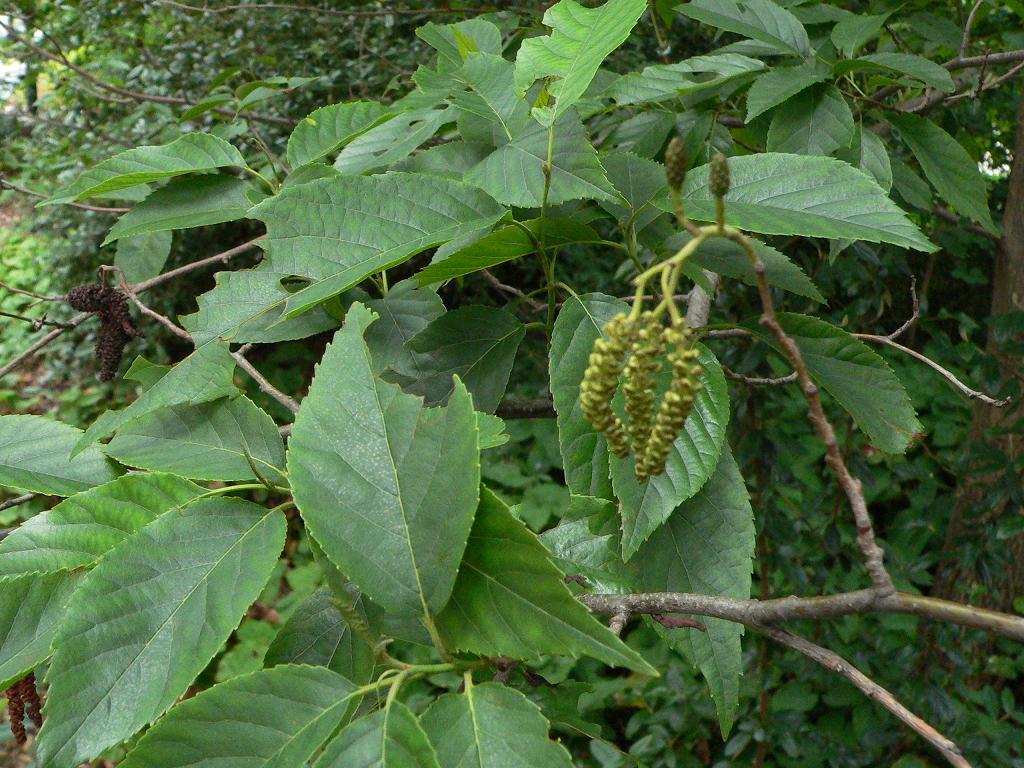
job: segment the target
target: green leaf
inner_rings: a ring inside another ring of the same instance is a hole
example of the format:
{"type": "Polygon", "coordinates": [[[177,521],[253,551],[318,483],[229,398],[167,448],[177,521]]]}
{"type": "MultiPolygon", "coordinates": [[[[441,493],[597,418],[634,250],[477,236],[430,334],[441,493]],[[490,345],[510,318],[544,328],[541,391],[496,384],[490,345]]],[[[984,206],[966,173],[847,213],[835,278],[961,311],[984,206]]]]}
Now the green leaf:
{"type": "Polygon", "coordinates": [[[850,145],[853,139],[855,126],[852,112],[844,97],[834,85],[822,85],[809,88],[787,101],[773,113],[767,140],[768,152],[785,152],[808,155],[829,155],[836,150],[850,145]]]}
{"type": "Polygon", "coordinates": [[[562,219],[549,217],[543,220],[534,219],[500,229],[468,244],[451,255],[428,266],[415,276],[420,285],[428,285],[459,277],[534,253],[536,249],[533,238],[539,239],[542,228],[548,245],[562,246],[574,243],[595,241],[600,238],[592,228],[573,219],[562,219]]]}
{"type": "Polygon", "coordinates": [[[116,222],[103,244],[109,243],[125,237],[178,229],[185,229],[242,219],[252,205],[246,194],[249,187],[245,181],[228,175],[212,174],[176,180],[150,194],[143,202],[133,207],[116,222]]]}
{"type": "Polygon", "coordinates": [[[633,585],[632,570],[623,563],[619,555],[620,543],[618,534],[592,532],[589,519],[564,520],[558,525],[543,532],[539,538],[554,556],[556,565],[567,574],[581,576],[585,579],[589,589],[601,593],[629,593],[633,585]]]}
{"type": "Polygon", "coordinates": [[[569,753],[562,745],[551,740],[548,735],[549,724],[538,707],[520,692],[501,684],[492,682],[468,686],[462,694],[446,693],[432,703],[422,717],[422,725],[436,750],[440,765],[465,768],[572,768],[573,763],[569,753]]]}
{"type": "Polygon", "coordinates": [[[504,420],[495,415],[478,411],[476,415],[479,432],[479,449],[483,450],[500,446],[508,442],[510,437],[506,431],[506,425],[504,420]]]}
{"type": "Polygon", "coordinates": [[[437,24],[430,22],[416,29],[415,34],[438,52],[438,70],[446,72],[458,69],[468,57],[468,53],[476,51],[494,54],[500,54],[502,50],[502,30],[495,24],[483,18],[472,18],[452,24],[437,24]]]}
{"type": "Polygon", "coordinates": [[[300,664],[324,666],[358,684],[369,682],[374,666],[374,651],[348,626],[337,607],[331,589],[324,586],[300,604],[282,626],[266,652],[263,665],[270,667],[286,664],[300,664]]]}
{"type": "Polygon", "coordinates": [[[81,572],[57,572],[41,576],[28,575],[4,582],[0,592],[0,690],[4,690],[49,657],[51,641],[64,616],[67,602],[84,577],[81,572]]]}
{"type": "Polygon", "coordinates": [[[268,343],[305,338],[337,327],[340,323],[321,307],[317,307],[294,318],[283,318],[285,303],[291,294],[282,286],[282,282],[292,277],[290,273],[274,271],[264,263],[254,269],[216,273],[216,287],[197,298],[199,309],[196,313],[179,317],[180,323],[190,332],[196,345],[200,346],[220,337],[235,343],[268,343]]]}
{"type": "Polygon", "coordinates": [[[294,168],[310,163],[339,150],[354,139],[393,116],[394,111],[374,101],[355,101],[326,106],[316,110],[299,122],[288,139],[287,156],[289,165],[294,168]]]}
{"type": "Polygon", "coordinates": [[[651,103],[685,96],[720,87],[726,84],[738,84],[764,70],[765,64],[760,60],[734,53],[720,53],[693,57],[673,64],[663,64],[647,66],[639,73],[630,73],[616,80],[603,96],[612,98],[620,105],[651,103]]]}
{"type": "Polygon", "coordinates": [[[84,172],[71,184],[41,203],[37,207],[71,202],[141,184],[194,172],[211,170],[223,167],[245,167],[245,161],[237,149],[226,141],[211,134],[194,133],[185,135],[166,145],[137,147],[118,154],[84,172]]]}
{"type": "Polygon", "coordinates": [[[285,482],[282,472],[285,465],[284,445],[276,425],[268,414],[243,396],[194,405],[181,404],[158,409],[129,423],[102,449],[106,454],[129,466],[175,473],[184,477],[206,480],[250,480],[263,479],[280,484],[285,482]]]}
{"type": "MultiPolygon", "coordinates": [[[[705,241],[697,252],[688,261],[689,265],[707,269],[727,277],[739,279],[751,286],[757,286],[756,274],[743,247],[731,240],[716,238],[705,241]]],[[[784,254],[771,246],[752,238],[754,247],[765,266],[769,284],[820,303],[826,302],[819,290],[802,269],[784,254]]],[[[671,250],[677,250],[692,238],[686,233],[678,233],[664,243],[671,250]]]]}
{"type": "MultiPolygon", "coordinates": [[[[465,175],[466,182],[480,187],[502,204],[526,208],[540,208],[544,198],[545,176],[543,169],[548,157],[549,130],[532,121],[514,140],[500,147],[465,175]]],[[[596,151],[590,143],[583,125],[574,111],[564,116],[555,127],[552,148],[552,162],[547,202],[552,205],[578,199],[617,199],[617,193],[607,178],[596,151]]]]}
{"type": "Polygon", "coordinates": [[[903,161],[899,157],[891,158],[891,167],[893,175],[893,187],[908,204],[921,210],[930,210],[932,202],[932,191],[928,184],[903,161]]]}
{"type": "Polygon", "coordinates": [[[830,36],[837,49],[847,58],[852,58],[860,48],[878,34],[891,14],[891,13],[868,15],[852,15],[839,21],[833,28],[830,36]]]}
{"type": "Polygon", "coordinates": [[[926,118],[909,114],[894,115],[892,119],[902,138],[917,159],[926,176],[941,196],[959,213],[979,223],[992,233],[997,231],[989,211],[985,181],[976,163],[958,142],[941,128],[926,118]]]}
{"type": "Polygon", "coordinates": [[[454,390],[457,376],[471,393],[476,408],[485,412],[494,412],[505,391],[518,348],[526,332],[525,327],[515,316],[505,310],[482,306],[465,306],[446,313],[434,320],[408,342],[407,347],[416,359],[413,369],[395,368],[404,391],[424,396],[428,405],[445,403],[454,390]]]}
{"type": "Polygon", "coordinates": [[[858,126],[854,134],[854,141],[849,148],[838,153],[839,159],[846,161],[873,177],[882,189],[887,192],[891,189],[893,182],[893,173],[887,148],[883,140],[873,131],[867,129],[862,126],[858,126]]]}
{"type": "MultiPolygon", "coordinates": [[[[753,513],[744,482],[730,451],[725,448],[715,473],[699,493],[676,509],[666,523],[655,531],[641,549],[637,560],[640,565],[640,583],[645,591],[689,592],[743,599],[750,598],[752,560],[755,544],[753,513]]],[[[728,736],[739,700],[739,679],[743,669],[741,650],[742,625],[714,618],[699,617],[708,632],[681,630],[661,631],[672,643],[689,647],[691,655],[707,680],[718,711],[722,734],[728,736]]]]}
{"type": "Polygon", "coordinates": [[[181,511],[163,515],[109,552],[73,595],[54,643],[54,653],[47,679],[50,688],[38,744],[39,763],[58,768],[72,768],[136,733],[170,707],[213,657],[262,590],[283,547],[286,525],[284,515],[239,499],[215,498],[198,500],[181,511]]]}
{"type": "Polygon", "coordinates": [[[242,768],[292,768],[305,765],[317,749],[343,721],[352,705],[353,684],[338,674],[322,667],[284,665],[239,676],[201,692],[177,705],[148,731],[120,764],[121,768],[242,768]]]}
{"type": "Polygon", "coordinates": [[[853,71],[881,69],[906,75],[929,87],[948,93],[955,91],[956,87],[948,70],[930,60],[918,55],[890,52],[883,52],[863,56],[856,59],[837,62],[835,66],[835,74],[841,76],[853,71]]]}
{"type": "Polygon", "coordinates": [[[621,227],[625,228],[631,225],[639,233],[654,220],[664,214],[654,204],[657,199],[667,195],[664,166],[660,163],[625,152],[615,152],[605,155],[602,159],[610,179],[626,203],[625,207],[618,202],[600,202],[599,205],[615,217],[621,227]]]}
{"type": "Polygon", "coordinates": [[[366,305],[379,316],[366,331],[365,340],[372,354],[375,375],[388,369],[405,371],[417,379],[426,374],[427,368],[421,365],[417,356],[406,346],[409,341],[428,326],[433,321],[444,315],[446,308],[434,289],[419,288],[415,279],[407,279],[396,284],[390,288],[384,298],[368,301],[366,305]]]}
{"type": "Polygon", "coordinates": [[[120,473],[115,464],[108,459],[96,448],[91,448],[74,457],[70,457],[83,432],[75,427],[35,415],[2,415],[0,419],[0,485],[13,487],[26,491],[58,496],[69,496],[113,479],[120,473]]]}
{"type": "Polygon", "coordinates": [[[646,7],[646,0],[609,0],[597,8],[586,8],[571,0],[562,0],[544,11],[543,23],[553,30],[551,35],[526,39],[520,47],[516,57],[515,86],[521,95],[536,79],[555,76],[562,79],[548,86],[557,99],[554,107],[541,107],[534,110],[545,125],[551,125],[583,96],[605,58],[627,39],[646,7]]]}
{"type": "Polygon", "coordinates": [[[439,768],[436,754],[427,737],[413,713],[402,702],[389,702],[387,707],[357,719],[345,728],[334,740],[329,743],[313,768],[439,768]]]}
{"type": "Polygon", "coordinates": [[[427,108],[403,112],[366,131],[348,143],[335,160],[334,167],[344,175],[357,175],[367,171],[386,167],[404,158],[435,134],[442,125],[455,119],[454,111],[447,109],[436,109],[427,108]]]}
{"type": "Polygon", "coordinates": [[[828,79],[832,73],[818,62],[810,62],[795,66],[778,68],[756,77],[747,94],[747,107],[746,122],[750,123],[753,119],[765,112],[783,103],[813,85],[828,79]]]}
{"type": "Polygon", "coordinates": [[[611,498],[612,490],[609,478],[609,455],[605,439],[597,433],[583,415],[579,400],[579,389],[594,342],[603,335],[603,326],[616,312],[628,312],[629,306],[618,299],[599,293],[568,297],[563,305],[554,324],[549,356],[550,387],[556,412],[559,443],[566,483],[572,493],[611,498]]]}
{"type": "Polygon", "coordinates": [[[529,111],[526,101],[516,93],[513,81],[514,65],[499,55],[489,53],[475,52],[469,54],[465,62],[455,75],[457,82],[463,83],[467,89],[453,94],[450,101],[461,110],[497,125],[509,141],[524,128],[529,117],[529,111]]]}
{"type": "Polygon", "coordinates": [[[158,473],[133,474],[78,493],[23,523],[0,542],[0,577],[73,569],[92,565],[116,545],[167,511],[188,504],[206,489],[177,476],[158,473]]]}
{"type": "Polygon", "coordinates": [[[278,273],[308,277],[315,282],[287,298],[287,316],[295,316],[357,284],[370,275],[400,263],[423,250],[495,224],[506,212],[481,190],[454,181],[415,174],[393,173],[379,176],[326,178],[290,188],[256,206],[249,214],[267,223],[269,267],[278,273]]]}
{"type": "Polygon", "coordinates": [[[794,15],[770,0],[696,0],[676,8],[680,13],[711,26],[760,41],[800,57],[808,57],[813,53],[806,30],[794,15]]]}
{"type": "Polygon", "coordinates": [[[236,395],[238,391],[233,382],[235,360],[231,357],[227,342],[215,341],[196,348],[194,352],[173,367],[137,399],[123,409],[104,412],[86,431],[74,446],[74,454],[79,453],[98,440],[108,436],[127,423],[162,407],[186,403],[196,404],[236,395]]]}
{"type": "MultiPolygon", "coordinates": [[[[698,345],[704,385],[696,400],[682,432],[673,444],[664,473],[640,484],[634,476],[634,456],[622,458],[611,456],[612,485],[619,500],[623,534],[622,551],[624,561],[631,559],[641,545],[671,514],[678,505],[698,492],[713,474],[721,456],[730,414],[728,391],[724,375],[716,358],[703,345],[698,345]]],[[[666,390],[671,376],[670,368],[664,364],[658,379],[660,393],[666,390]]]]}
{"type": "Polygon", "coordinates": [[[446,408],[425,409],[421,400],[374,376],[371,355],[362,335],[375,316],[358,302],[349,309],[344,327],[338,331],[320,363],[289,440],[288,465],[295,500],[307,526],[329,557],[368,597],[391,613],[415,616],[438,610],[449,597],[478,500],[479,468],[478,433],[470,396],[459,382],[446,408]]]}
{"type": "Polygon", "coordinates": [[[392,166],[392,171],[397,171],[437,176],[463,182],[467,173],[489,155],[495,149],[492,143],[461,141],[450,141],[421,151],[392,166]]]}
{"type": "Polygon", "coordinates": [[[534,534],[525,527],[493,493],[484,488],[451,599],[436,619],[438,632],[448,649],[490,656],[506,656],[523,659],[538,659],[547,653],[575,657],[586,654],[614,666],[622,666],[647,674],[657,674],[636,652],[629,648],[572,596],[561,573],[551,562],[550,555],[534,534]]]}
{"type": "Polygon", "coordinates": [[[173,237],[170,231],[163,231],[122,238],[118,242],[113,264],[121,269],[128,283],[137,283],[160,274],[170,253],[173,237]]]}
{"type": "MultiPolygon", "coordinates": [[[[731,188],[726,198],[726,222],[751,232],[884,242],[928,252],[937,250],[876,183],[864,173],[837,159],[777,153],[762,153],[730,159],[731,188]]],[[[683,189],[687,215],[701,221],[714,221],[714,200],[707,186],[709,165],[689,171],[683,189]]]]}
{"type": "MultiPolygon", "coordinates": [[[[797,343],[814,382],[822,387],[845,409],[878,449],[892,453],[903,453],[912,439],[923,431],[905,388],[886,362],[863,342],[843,330],[815,317],[792,313],[780,313],[779,320],[787,334],[797,343]]],[[[755,323],[749,323],[750,328],[758,327],[755,333],[776,347],[774,340],[755,323]]]]}

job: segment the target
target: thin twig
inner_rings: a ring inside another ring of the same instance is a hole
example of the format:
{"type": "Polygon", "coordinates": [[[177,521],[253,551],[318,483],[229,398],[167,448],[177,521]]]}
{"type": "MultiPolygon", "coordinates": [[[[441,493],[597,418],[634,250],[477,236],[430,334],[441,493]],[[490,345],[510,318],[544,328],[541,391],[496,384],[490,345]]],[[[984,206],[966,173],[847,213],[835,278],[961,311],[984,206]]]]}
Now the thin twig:
{"type": "Polygon", "coordinates": [[[844,677],[869,698],[880,704],[898,719],[931,744],[946,760],[949,764],[958,768],[972,768],[957,745],[903,705],[891,692],[881,686],[836,653],[785,630],[766,626],[754,626],[753,628],[775,641],[799,652],[824,667],[844,677]]]}
{"type": "Polygon", "coordinates": [[[853,336],[859,339],[889,346],[910,356],[927,365],[947,379],[954,387],[971,399],[976,399],[987,404],[999,407],[1003,407],[1010,403],[1012,398],[997,399],[969,387],[941,365],[922,354],[893,340],[890,336],[882,336],[870,334],[854,333],[853,336]]]}
{"type": "Polygon", "coordinates": [[[631,616],[630,612],[623,610],[613,615],[609,622],[609,628],[616,636],[620,635],[628,622],[631,616]]]}
{"type": "Polygon", "coordinates": [[[156,0],[159,4],[184,10],[209,14],[218,14],[239,11],[268,10],[273,11],[294,11],[315,14],[357,18],[364,17],[382,17],[398,15],[429,15],[483,13],[493,12],[495,8],[462,8],[458,9],[438,8],[416,9],[403,8],[372,10],[346,10],[282,3],[265,3],[235,4],[217,7],[196,6],[172,0],[156,0]]]}
{"type": "Polygon", "coordinates": [[[986,0],[977,0],[969,13],[964,25],[963,33],[959,51],[959,57],[964,59],[967,55],[970,41],[971,30],[977,13],[986,0]]]}
{"type": "Polygon", "coordinates": [[[0,505],[0,511],[6,510],[32,500],[38,495],[35,493],[26,493],[26,494],[4,501],[0,505]]]}
{"type": "Polygon", "coordinates": [[[252,345],[246,345],[231,354],[236,362],[249,376],[255,380],[260,390],[274,399],[294,414],[299,412],[299,403],[273,386],[248,360],[244,355],[252,345]]]}
{"type": "Polygon", "coordinates": [[[783,377],[771,378],[753,377],[738,373],[726,366],[722,365],[723,372],[730,378],[752,386],[778,386],[787,384],[797,380],[797,373],[794,371],[783,377]]]}
{"type": "Polygon", "coordinates": [[[489,285],[506,294],[523,300],[525,304],[535,311],[546,310],[546,305],[528,296],[521,290],[512,286],[503,283],[487,269],[480,270],[482,276],[489,285]]]}
{"type": "MultiPolygon", "coordinates": [[[[42,199],[48,199],[49,196],[23,186],[15,184],[1,177],[0,178],[0,189],[7,189],[42,199]]],[[[98,206],[75,202],[71,202],[67,205],[85,210],[97,212],[104,212],[123,213],[129,211],[131,208],[119,207],[98,206]]]]}
{"type": "Polygon", "coordinates": [[[18,288],[0,280],[0,287],[11,293],[25,296],[36,299],[41,302],[52,301],[65,301],[64,295],[47,295],[24,289],[18,288]]]}
{"type": "Polygon", "coordinates": [[[911,276],[910,292],[912,301],[912,314],[901,326],[887,336],[888,339],[895,340],[906,332],[916,323],[920,316],[920,305],[916,290],[916,276],[911,276]]]}
{"type": "Polygon", "coordinates": [[[548,398],[539,398],[531,400],[506,400],[501,402],[496,409],[496,415],[504,419],[522,419],[555,418],[556,416],[552,400],[548,398]]]}
{"type": "Polygon", "coordinates": [[[43,327],[68,328],[68,324],[62,322],[47,320],[45,317],[41,318],[34,318],[19,314],[5,311],[0,311],[0,316],[6,317],[28,323],[37,331],[43,327]]]}
{"type": "Polygon", "coordinates": [[[140,300],[126,280],[123,270],[118,266],[101,265],[100,271],[112,271],[117,273],[119,277],[119,287],[126,296],[132,301],[142,314],[155,320],[179,337],[191,342],[192,338],[190,334],[167,317],[150,308],[140,300]]]}

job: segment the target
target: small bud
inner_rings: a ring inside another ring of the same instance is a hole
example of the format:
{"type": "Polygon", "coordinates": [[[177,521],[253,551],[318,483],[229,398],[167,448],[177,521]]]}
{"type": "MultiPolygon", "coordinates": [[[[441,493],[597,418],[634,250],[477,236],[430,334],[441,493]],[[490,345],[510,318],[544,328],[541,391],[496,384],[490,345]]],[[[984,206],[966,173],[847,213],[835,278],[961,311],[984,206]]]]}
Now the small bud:
{"type": "Polygon", "coordinates": [[[665,153],[665,173],[668,184],[671,189],[677,191],[681,188],[684,182],[687,170],[688,160],[684,143],[677,136],[670,141],[665,153]]]}
{"type": "Polygon", "coordinates": [[[712,159],[710,166],[709,177],[709,189],[713,196],[720,198],[724,197],[728,192],[730,188],[730,176],[727,158],[721,153],[716,153],[712,159]]]}

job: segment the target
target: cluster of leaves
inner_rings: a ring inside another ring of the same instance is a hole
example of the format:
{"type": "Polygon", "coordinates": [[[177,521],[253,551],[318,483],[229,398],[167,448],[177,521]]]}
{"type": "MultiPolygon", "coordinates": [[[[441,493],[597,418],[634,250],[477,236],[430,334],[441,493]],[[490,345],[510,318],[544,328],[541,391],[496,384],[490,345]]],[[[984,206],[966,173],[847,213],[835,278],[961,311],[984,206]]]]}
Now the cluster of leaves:
{"type": "MultiPolygon", "coordinates": [[[[736,355],[725,345],[701,344],[702,391],[661,476],[641,484],[582,416],[578,393],[588,355],[605,322],[627,305],[614,295],[559,285],[555,266],[576,272],[575,260],[599,259],[624,277],[686,244],[676,228],[659,158],[670,133],[679,132],[694,161],[681,193],[689,217],[714,220],[705,154],[711,146],[732,154],[728,222],[756,234],[771,285],[811,309],[825,298],[797,261],[770,244],[773,236],[826,239],[829,256],[893,246],[932,253],[937,248],[889,195],[927,212],[933,189],[956,213],[994,230],[978,165],[948,131],[923,116],[849,100],[848,91],[950,92],[956,87],[946,68],[884,44],[888,13],[860,17],[834,6],[696,0],[679,8],[681,15],[742,38],[699,56],[616,75],[601,65],[630,36],[648,6],[643,0],[612,0],[592,9],[564,0],[551,7],[531,37],[509,13],[420,27],[415,34],[434,51],[406,94],[394,101],[349,100],[316,109],[293,128],[282,157],[240,145],[236,122],[122,152],[81,174],[45,204],[114,198],[139,200],[105,235],[132,282],[164,271],[172,232],[250,220],[265,226],[264,258],[256,268],[221,272],[194,312],[180,318],[196,348],[171,368],[138,357],[125,374],[140,393],[126,408],[106,411],[84,430],[36,416],[0,416],[0,485],[67,498],[0,542],[0,687],[43,665],[49,693],[38,747],[41,766],[70,767],[127,743],[125,766],[277,765],[488,765],[515,758],[528,765],[571,766],[570,752],[548,738],[553,724],[601,766],[627,761],[592,722],[567,669],[581,656],[632,672],[616,679],[593,674],[587,696],[630,695],[640,687],[664,702],[672,685],[648,680],[660,667],[670,683],[691,673],[664,657],[664,642],[693,661],[706,680],[723,734],[729,735],[741,703],[742,627],[710,618],[703,633],[646,626],[624,643],[575,600],[565,574],[600,592],[680,591],[749,598],[756,531],[748,490],[736,460],[773,451],[781,472],[826,498],[813,441],[792,427],[799,449],[725,439],[734,410],[719,357],[736,355]],[[557,416],[557,463],[565,482],[556,506],[527,491],[510,508],[505,475],[488,456],[516,433],[495,416],[531,330],[543,331],[548,381],[557,416]],[[279,573],[281,554],[298,546],[314,558],[323,590],[300,589],[260,663],[176,705],[279,573]],[[238,390],[231,344],[288,345],[331,333],[286,444],[272,415],[238,390]],[[547,303],[536,316],[528,285],[506,306],[444,302],[438,290],[536,255],[547,303]],[[532,674],[481,684],[482,672],[514,659],[540,671],[562,694],[530,691],[532,674]],[[743,126],[730,133],[716,118],[721,108],[745,105],[743,126]]],[[[884,360],[838,324],[807,314],[780,315],[830,402],[849,413],[871,450],[900,455],[923,429],[903,384],[884,360]]],[[[217,120],[212,110],[247,110],[303,82],[267,76],[228,91],[230,73],[181,118],[217,120]]],[[[687,275],[705,286],[704,269],[745,284],[754,277],[738,249],[718,242],[691,264],[687,275]]],[[[687,714],[667,704],[633,751],[635,760],[669,760],[674,748],[656,742],[659,729],[684,729],[687,714]]],[[[748,305],[712,320],[748,332],[760,359],[778,360],[748,305]]],[[[807,712],[818,700],[809,685],[776,679],[780,712],[807,712]]],[[[728,741],[730,758],[755,748],[752,717],[728,741]]],[[[780,422],[800,420],[791,400],[768,403],[780,422]]],[[[795,764],[823,765],[778,735],[795,764]]],[[[1020,723],[1011,696],[999,716],[1020,723]]],[[[825,586],[850,586],[849,568],[825,586]]],[[[890,529],[909,538],[913,519],[890,529]]],[[[902,646],[882,637],[880,654],[902,646]]],[[[668,11],[654,22],[685,23],[668,11]]]]}

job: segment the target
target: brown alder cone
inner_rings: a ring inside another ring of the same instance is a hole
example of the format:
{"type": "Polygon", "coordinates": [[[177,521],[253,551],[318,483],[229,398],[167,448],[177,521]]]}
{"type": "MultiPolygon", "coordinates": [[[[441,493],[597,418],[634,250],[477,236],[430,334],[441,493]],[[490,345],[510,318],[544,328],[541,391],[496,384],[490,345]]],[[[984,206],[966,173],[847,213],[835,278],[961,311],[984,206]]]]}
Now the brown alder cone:
{"type": "Polygon", "coordinates": [[[20,745],[26,744],[27,739],[27,735],[24,723],[24,716],[25,712],[24,703],[22,696],[22,690],[21,681],[18,681],[4,692],[8,702],[8,716],[11,730],[16,742],[20,745]]]}
{"type": "Polygon", "coordinates": [[[73,287],[66,296],[67,303],[77,310],[96,314],[101,322],[95,349],[95,355],[101,366],[99,377],[102,381],[108,381],[113,378],[119,367],[128,340],[142,335],[132,321],[125,296],[115,288],[96,284],[88,284],[73,287]]]}
{"type": "Polygon", "coordinates": [[[43,719],[41,710],[42,704],[34,672],[30,672],[21,682],[22,690],[22,698],[25,705],[26,714],[37,728],[42,728],[43,719]]]}

